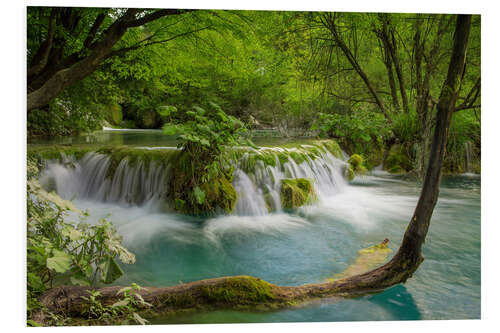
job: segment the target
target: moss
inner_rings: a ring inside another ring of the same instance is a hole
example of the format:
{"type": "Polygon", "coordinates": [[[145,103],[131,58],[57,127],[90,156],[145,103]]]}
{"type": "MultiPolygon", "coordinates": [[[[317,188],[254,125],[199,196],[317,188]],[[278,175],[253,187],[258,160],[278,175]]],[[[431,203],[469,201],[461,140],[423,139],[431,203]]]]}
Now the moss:
{"type": "Polygon", "coordinates": [[[259,153],[257,158],[263,162],[265,166],[270,166],[275,167],[276,165],[276,159],[275,155],[271,152],[267,151],[259,153]]]}
{"type": "Polygon", "coordinates": [[[238,277],[227,278],[221,285],[215,286],[203,286],[200,290],[201,296],[205,298],[210,303],[214,303],[218,304],[222,303],[229,304],[250,304],[270,302],[276,298],[272,290],[272,285],[269,283],[258,278],[247,276],[240,276],[238,277]]]}
{"type": "MultiPolygon", "coordinates": [[[[241,155],[240,159],[238,159],[240,163],[240,168],[247,173],[253,173],[255,170],[255,168],[259,162],[264,166],[269,166],[276,167],[276,158],[274,153],[270,151],[251,151],[241,155]]],[[[234,158],[238,158],[238,154],[231,156],[234,158]]]]}
{"type": "Polygon", "coordinates": [[[367,149],[363,152],[362,156],[364,157],[364,164],[368,170],[370,170],[377,166],[381,165],[383,161],[384,151],[383,145],[372,145],[374,146],[369,149],[367,149]]]}
{"type": "Polygon", "coordinates": [[[43,160],[57,160],[62,162],[64,154],[69,157],[73,157],[77,160],[81,159],[81,158],[92,149],[88,146],[83,146],[61,145],[53,145],[51,146],[28,146],[27,154],[29,158],[32,158],[40,162],[43,160]]]}
{"type": "Polygon", "coordinates": [[[281,166],[282,166],[286,163],[289,162],[289,155],[285,152],[278,152],[277,155],[279,161],[281,166]]]}
{"type": "Polygon", "coordinates": [[[352,154],[354,155],[351,155],[348,161],[350,167],[349,168],[349,180],[353,180],[351,178],[351,173],[353,173],[356,175],[358,175],[366,173],[367,169],[364,165],[364,159],[361,155],[357,154],[352,154]]]}
{"type": "Polygon", "coordinates": [[[230,181],[225,177],[222,176],[213,180],[209,183],[204,183],[201,187],[206,195],[206,199],[202,209],[200,210],[205,211],[214,212],[218,208],[222,209],[226,213],[231,213],[234,209],[237,199],[237,195],[236,191],[230,181]]]}
{"type": "Polygon", "coordinates": [[[218,212],[231,213],[234,209],[237,199],[237,195],[236,191],[231,183],[232,177],[232,169],[213,175],[207,180],[203,175],[208,176],[205,170],[206,164],[202,159],[195,161],[191,159],[189,154],[180,151],[170,159],[170,165],[173,170],[169,173],[168,186],[168,196],[170,201],[174,203],[174,209],[180,213],[196,215],[212,215],[218,212]],[[200,201],[195,194],[195,188],[198,188],[197,193],[203,192],[204,199],[200,201]]]}
{"type": "Polygon", "coordinates": [[[291,209],[296,208],[315,201],[316,197],[311,179],[301,178],[296,179],[283,179],[280,194],[282,207],[286,209],[291,209]]]}
{"type": "Polygon", "coordinates": [[[355,177],[355,173],[352,167],[349,165],[350,166],[346,167],[345,172],[345,177],[350,181],[352,181],[355,177]]]}
{"type": "Polygon", "coordinates": [[[306,161],[307,159],[307,154],[301,151],[290,151],[289,156],[298,164],[300,164],[306,161]]]}
{"type": "Polygon", "coordinates": [[[114,104],[107,105],[105,108],[106,119],[110,124],[115,125],[120,125],[123,119],[122,107],[117,103],[112,103],[114,104]]]}
{"type": "Polygon", "coordinates": [[[384,162],[384,169],[391,173],[403,173],[411,171],[413,168],[412,162],[404,150],[400,145],[393,145],[388,153],[387,157],[384,162]]]}
{"type": "Polygon", "coordinates": [[[325,147],[332,155],[338,158],[342,158],[342,152],[340,147],[338,143],[334,140],[321,140],[323,141],[318,141],[318,143],[325,147]]]}

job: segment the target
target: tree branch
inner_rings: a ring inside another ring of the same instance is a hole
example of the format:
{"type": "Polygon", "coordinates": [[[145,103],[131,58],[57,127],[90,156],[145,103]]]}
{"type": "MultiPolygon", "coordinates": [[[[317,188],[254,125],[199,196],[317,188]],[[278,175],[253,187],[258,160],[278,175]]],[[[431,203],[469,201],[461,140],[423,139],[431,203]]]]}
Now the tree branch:
{"type": "Polygon", "coordinates": [[[133,20],[126,22],[126,25],[128,28],[141,26],[145,24],[158,19],[165,16],[176,15],[177,15],[192,11],[196,11],[193,9],[162,9],[160,10],[159,10],[144,16],[141,18],[133,20]]]}
{"type": "Polygon", "coordinates": [[[91,28],[84,42],[83,47],[87,48],[91,45],[97,33],[107,14],[107,11],[106,13],[102,13],[98,15],[91,28]]]}

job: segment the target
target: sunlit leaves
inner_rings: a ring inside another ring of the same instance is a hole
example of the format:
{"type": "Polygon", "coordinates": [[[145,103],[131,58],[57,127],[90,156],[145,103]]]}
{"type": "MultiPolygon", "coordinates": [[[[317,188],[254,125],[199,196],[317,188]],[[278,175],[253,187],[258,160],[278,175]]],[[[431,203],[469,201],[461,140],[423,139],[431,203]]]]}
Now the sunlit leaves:
{"type": "Polygon", "coordinates": [[[69,270],[71,266],[72,262],[72,256],[64,252],[57,250],[53,250],[52,254],[54,256],[47,258],[47,268],[52,269],[59,273],[63,273],[69,270]]]}

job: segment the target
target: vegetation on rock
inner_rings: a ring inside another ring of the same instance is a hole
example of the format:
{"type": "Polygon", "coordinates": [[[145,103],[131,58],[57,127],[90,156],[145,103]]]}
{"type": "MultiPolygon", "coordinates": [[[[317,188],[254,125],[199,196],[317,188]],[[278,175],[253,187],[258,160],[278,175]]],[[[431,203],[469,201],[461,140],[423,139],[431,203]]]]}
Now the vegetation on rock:
{"type": "Polygon", "coordinates": [[[393,145],[389,151],[387,156],[384,162],[384,169],[391,173],[403,173],[411,171],[413,169],[413,165],[411,160],[408,156],[402,145],[393,145]]]}
{"type": "Polygon", "coordinates": [[[282,207],[286,209],[294,209],[313,202],[316,200],[316,195],[314,189],[313,183],[310,179],[302,178],[298,178],[294,179],[283,179],[281,187],[280,195],[282,207]]]}

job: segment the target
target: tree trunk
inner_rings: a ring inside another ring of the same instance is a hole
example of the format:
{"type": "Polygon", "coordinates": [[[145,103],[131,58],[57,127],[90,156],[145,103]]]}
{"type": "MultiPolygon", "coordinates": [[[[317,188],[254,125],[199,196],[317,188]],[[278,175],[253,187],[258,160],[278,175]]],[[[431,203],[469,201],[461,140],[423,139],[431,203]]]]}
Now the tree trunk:
{"type": "Polygon", "coordinates": [[[399,59],[397,52],[397,46],[393,31],[391,31],[391,38],[390,49],[389,49],[394,65],[399,84],[401,97],[404,111],[409,114],[409,107],[408,100],[406,92],[406,85],[405,83],[401,65],[399,59]]]}
{"type": "Polygon", "coordinates": [[[393,71],[393,62],[390,53],[389,48],[385,41],[383,39],[383,44],[384,48],[383,52],[384,62],[385,67],[386,67],[389,85],[390,87],[393,106],[395,110],[399,110],[400,108],[397,94],[395,81],[393,71]]]}
{"type": "Polygon", "coordinates": [[[393,122],[392,121],[389,114],[382,101],[365,72],[363,70],[350,50],[345,43],[337,30],[337,28],[334,17],[329,14],[325,16],[325,21],[324,25],[329,29],[336,44],[342,51],[355,70],[361,78],[370,92],[379,108],[382,112],[389,123],[393,122]]]}
{"type": "MultiPolygon", "coordinates": [[[[453,49],[446,79],[442,88],[437,108],[437,119],[432,144],[429,162],[422,190],[413,216],[406,231],[401,245],[395,256],[386,264],[369,272],[344,278],[331,282],[290,287],[274,285],[257,278],[246,276],[224,277],[193,282],[165,288],[146,288],[140,293],[147,302],[151,303],[156,311],[166,312],[174,310],[204,308],[225,308],[237,306],[253,307],[261,305],[271,308],[281,307],[319,297],[351,297],[382,290],[399,283],[405,282],[415,271],[423,260],[421,250],[427,234],[432,214],[438,198],[441,178],[441,172],[450,123],[460,88],[470,28],[471,15],[458,15],[455,30],[453,49]]],[[[87,296],[88,287],[65,286],[50,289],[39,300],[52,312],[78,316],[87,304],[80,296],[87,296]]],[[[97,299],[108,305],[118,301],[117,292],[121,287],[107,287],[99,289],[101,296],[97,299]]],[[[33,318],[41,323],[44,319],[44,312],[40,312],[33,318]]]]}

